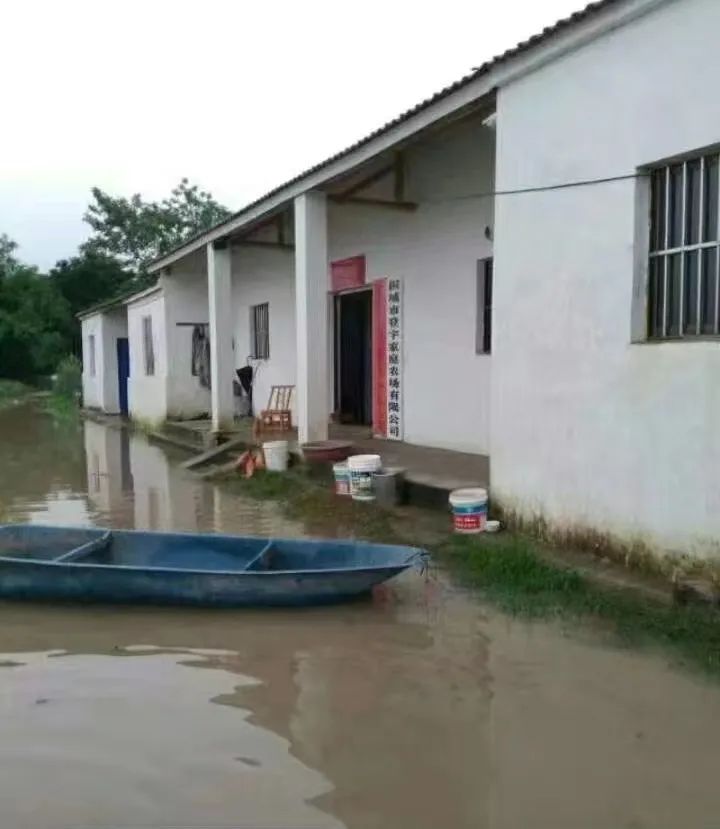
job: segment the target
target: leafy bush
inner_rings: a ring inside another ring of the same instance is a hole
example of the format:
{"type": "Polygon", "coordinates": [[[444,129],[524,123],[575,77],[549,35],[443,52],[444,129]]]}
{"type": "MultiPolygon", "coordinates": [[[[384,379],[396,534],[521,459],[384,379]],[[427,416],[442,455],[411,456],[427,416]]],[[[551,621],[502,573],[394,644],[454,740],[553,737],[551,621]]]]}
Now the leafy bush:
{"type": "Polygon", "coordinates": [[[18,381],[10,380],[0,379],[0,410],[26,398],[33,392],[32,388],[18,381]]]}
{"type": "Polygon", "coordinates": [[[68,355],[61,360],[57,367],[56,373],[53,382],[53,393],[58,396],[69,399],[77,399],[81,393],[82,387],[82,367],[81,363],[77,357],[73,355],[68,355]]]}

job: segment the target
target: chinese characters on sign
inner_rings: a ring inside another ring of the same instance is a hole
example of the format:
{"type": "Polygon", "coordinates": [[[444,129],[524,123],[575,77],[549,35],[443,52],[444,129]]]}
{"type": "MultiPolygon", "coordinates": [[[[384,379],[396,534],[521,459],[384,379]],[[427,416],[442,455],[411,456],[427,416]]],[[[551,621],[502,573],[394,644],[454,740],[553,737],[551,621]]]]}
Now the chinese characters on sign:
{"type": "Polygon", "coordinates": [[[387,376],[388,390],[387,399],[388,403],[387,432],[387,438],[401,440],[403,436],[402,411],[402,316],[401,283],[400,279],[389,279],[387,285],[387,376]]]}

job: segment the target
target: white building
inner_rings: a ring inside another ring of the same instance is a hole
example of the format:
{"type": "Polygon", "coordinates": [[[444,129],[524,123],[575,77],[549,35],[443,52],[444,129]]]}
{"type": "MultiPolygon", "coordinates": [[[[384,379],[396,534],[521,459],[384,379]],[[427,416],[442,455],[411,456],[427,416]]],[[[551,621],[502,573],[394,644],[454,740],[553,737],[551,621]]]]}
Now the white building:
{"type": "MultiPolygon", "coordinates": [[[[424,445],[491,455],[491,495],[523,518],[540,517],[558,530],[591,529],[662,551],[681,550],[703,557],[720,554],[720,436],[715,426],[720,414],[718,171],[720,108],[712,104],[720,57],[713,47],[720,20],[718,0],[601,0],[492,61],[352,146],[304,173],[152,264],[164,287],[195,298],[188,306],[199,319],[207,306],[212,362],[211,414],[216,429],[233,416],[232,377],[249,355],[260,357],[255,399],[264,404],[271,383],[296,383],[296,415],[301,441],[326,437],[329,415],[373,423],[374,432],[424,445]]],[[[179,404],[154,396],[132,391],[138,416],[163,417],[179,404]]],[[[166,310],[164,323],[168,350],[175,321],[166,310]]]]}
{"type": "Polygon", "coordinates": [[[197,330],[208,336],[207,287],[194,277],[186,281],[179,271],[171,281],[161,277],[154,287],[93,307],[80,314],[83,351],[83,399],[85,407],[115,414],[123,414],[152,425],[170,418],[184,419],[210,414],[210,391],[193,364],[193,335],[197,330]]]}
{"type": "Polygon", "coordinates": [[[122,301],[101,304],[80,314],[83,357],[83,402],[86,407],[98,409],[112,413],[127,412],[128,335],[127,316],[122,301]]]}

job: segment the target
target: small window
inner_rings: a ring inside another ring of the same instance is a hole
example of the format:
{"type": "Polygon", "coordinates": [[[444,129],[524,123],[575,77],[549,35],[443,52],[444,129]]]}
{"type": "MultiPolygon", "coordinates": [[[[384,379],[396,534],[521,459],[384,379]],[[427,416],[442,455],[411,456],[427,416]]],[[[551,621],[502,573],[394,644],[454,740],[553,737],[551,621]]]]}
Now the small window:
{"type": "Polygon", "coordinates": [[[650,196],[650,245],[648,279],[647,331],[650,338],[661,339],[720,335],[720,290],[720,236],[718,232],[719,200],[719,155],[711,154],[664,166],[651,171],[650,196]]]}
{"type": "Polygon", "coordinates": [[[490,354],[492,338],[492,302],[493,280],[493,258],[489,258],[477,261],[476,288],[476,354],[490,354]]]}
{"type": "Polygon", "coordinates": [[[90,377],[96,377],[96,346],[95,335],[91,334],[88,338],[89,366],[89,373],[90,377]]]}
{"type": "Polygon", "coordinates": [[[146,376],[153,376],[155,373],[155,362],[152,323],[152,316],[143,316],[142,321],[143,347],[144,367],[146,376]]]}
{"type": "Polygon", "coordinates": [[[269,359],[269,303],[264,303],[252,306],[250,309],[251,318],[250,322],[251,326],[251,356],[257,359],[269,359]]]}

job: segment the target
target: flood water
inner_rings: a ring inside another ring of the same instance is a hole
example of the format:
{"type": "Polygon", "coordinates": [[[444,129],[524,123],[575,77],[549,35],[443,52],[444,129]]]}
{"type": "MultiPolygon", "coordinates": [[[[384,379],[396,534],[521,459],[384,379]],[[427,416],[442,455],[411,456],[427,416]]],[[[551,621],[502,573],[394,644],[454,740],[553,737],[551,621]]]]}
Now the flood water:
{"type": "MultiPolygon", "coordinates": [[[[588,634],[568,634],[553,625],[508,619],[438,575],[429,581],[411,572],[373,601],[304,611],[229,611],[0,604],[0,826],[27,829],[67,827],[217,827],[393,829],[512,829],[530,827],[601,829],[716,826],[720,803],[717,774],[720,739],[720,686],[670,668],[660,656],[613,648],[588,634]]],[[[179,470],[177,459],[138,435],[88,422],[78,426],[57,424],[31,407],[0,412],[0,516],[3,520],[264,534],[302,535],[303,525],[284,520],[275,505],[242,501],[179,470]]]]}

